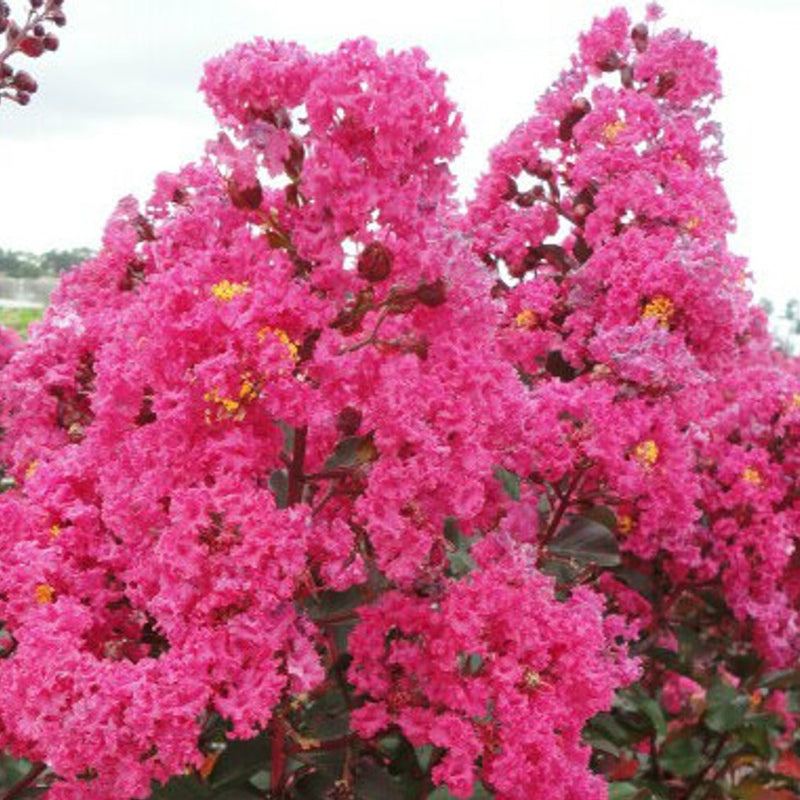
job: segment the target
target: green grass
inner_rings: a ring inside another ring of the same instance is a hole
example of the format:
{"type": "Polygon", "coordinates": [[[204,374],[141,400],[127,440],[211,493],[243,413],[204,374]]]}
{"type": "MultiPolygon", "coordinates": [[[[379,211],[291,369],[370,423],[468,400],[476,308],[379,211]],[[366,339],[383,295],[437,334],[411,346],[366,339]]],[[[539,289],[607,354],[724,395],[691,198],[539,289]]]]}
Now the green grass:
{"type": "Polygon", "coordinates": [[[24,337],[26,335],[29,324],[41,318],[44,309],[40,308],[22,307],[17,308],[0,308],[0,324],[14,329],[24,337]]]}

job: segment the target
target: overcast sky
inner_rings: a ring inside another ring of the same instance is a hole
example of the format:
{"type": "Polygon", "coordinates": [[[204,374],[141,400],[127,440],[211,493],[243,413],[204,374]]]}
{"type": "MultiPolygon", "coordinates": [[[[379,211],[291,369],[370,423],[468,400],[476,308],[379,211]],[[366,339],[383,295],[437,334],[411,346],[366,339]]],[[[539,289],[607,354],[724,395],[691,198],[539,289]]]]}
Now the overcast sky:
{"type": "MultiPolygon", "coordinates": [[[[580,31],[615,3],[599,0],[488,0],[471,4],[468,0],[404,0],[390,4],[375,0],[65,0],[68,25],[59,31],[62,48],[28,64],[42,87],[28,108],[0,104],[0,248],[35,251],[98,245],[105,220],[120,196],[133,193],[144,199],[156,173],[174,169],[202,153],[204,140],[216,134],[213,119],[196,89],[204,60],[253,35],[298,41],[315,50],[329,50],[345,39],[367,34],[386,47],[423,46],[434,66],[450,75],[449,91],[463,111],[469,139],[456,168],[465,196],[484,167],[487,150],[533,111],[534,102],[567,63],[580,31]]],[[[800,27],[800,4],[795,0],[674,0],[664,3],[667,16],[660,24],[680,27],[718,47],[725,96],[716,113],[724,128],[727,162],[723,176],[740,226],[732,246],[750,259],[757,297],[768,296],[780,306],[787,297],[800,297],[800,260],[798,256],[800,168],[797,38],[800,27]]],[[[635,19],[643,17],[644,3],[628,6],[635,19]]],[[[23,0],[9,0],[15,12],[23,7],[23,0]]]]}

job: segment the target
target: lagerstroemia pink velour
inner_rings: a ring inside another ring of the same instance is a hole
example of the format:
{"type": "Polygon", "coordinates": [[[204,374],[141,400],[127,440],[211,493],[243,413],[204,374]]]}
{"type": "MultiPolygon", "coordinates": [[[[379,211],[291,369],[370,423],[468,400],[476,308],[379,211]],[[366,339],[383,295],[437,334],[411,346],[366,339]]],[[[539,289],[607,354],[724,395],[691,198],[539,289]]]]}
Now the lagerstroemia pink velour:
{"type": "Polygon", "coordinates": [[[478,779],[498,798],[604,798],[605,780],[591,772],[582,726],[639,673],[625,643],[656,632],[663,614],[615,573],[590,566],[566,588],[548,566],[564,530],[590,508],[603,508],[624,564],[658,564],[677,599],[686,587],[717,582],[736,619],[771,666],[789,665],[800,655],[797,473],[800,388],[796,363],[775,353],[744,283],[746,266],[725,247],[734,222],[718,175],[719,133],[708,113],[720,90],[713,49],[673,30],[653,35],[618,9],[581,37],[579,53],[527,121],[497,148],[467,210],[458,208],[450,166],[463,134],[460,116],[421,50],[384,53],[362,38],[321,56],[298,45],[254,40],[207,64],[202,88],[223,130],[197,162],[159,178],[146,205],[125,198],[108,224],[100,253],[63,278],[45,318],[2,370],[3,459],[15,486],[2,495],[0,614],[7,632],[0,667],[0,745],[50,767],[54,800],[148,797],[152,785],[206,764],[202,734],[212,718],[227,721],[229,740],[273,730],[272,789],[281,792],[289,714],[340,681],[341,648],[347,649],[351,738],[369,744],[392,730],[439,753],[430,778],[459,797],[469,798],[478,779]],[[320,596],[356,596],[344,645],[317,607],[320,596]],[[501,475],[521,477],[515,490],[503,491],[501,475]]]}

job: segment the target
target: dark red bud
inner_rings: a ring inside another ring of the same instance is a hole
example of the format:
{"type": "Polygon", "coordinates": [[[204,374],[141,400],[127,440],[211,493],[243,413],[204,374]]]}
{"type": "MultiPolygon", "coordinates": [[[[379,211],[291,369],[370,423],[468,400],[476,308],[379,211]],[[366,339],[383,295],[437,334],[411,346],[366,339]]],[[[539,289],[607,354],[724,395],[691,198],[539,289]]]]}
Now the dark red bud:
{"type": "Polygon", "coordinates": [[[9,25],[9,20],[3,17],[0,17],[0,34],[4,33],[7,29],[9,25]]]}
{"type": "Polygon", "coordinates": [[[579,96],[572,101],[572,108],[574,112],[582,117],[591,111],[591,103],[585,97],[579,96]]]}
{"type": "Polygon", "coordinates": [[[620,77],[622,85],[626,88],[629,89],[633,88],[633,81],[634,77],[633,68],[629,65],[625,65],[620,71],[620,77]]]}
{"type": "Polygon", "coordinates": [[[38,88],[37,82],[25,71],[18,71],[15,75],[13,81],[13,86],[21,91],[31,93],[29,94],[35,93],[38,88]]]}
{"type": "Polygon", "coordinates": [[[24,91],[18,91],[16,97],[18,103],[23,106],[27,105],[30,101],[31,97],[29,93],[24,91]]]}
{"type": "Polygon", "coordinates": [[[61,7],[63,4],[64,0],[50,0],[50,4],[55,7],[61,7]]]}
{"type": "Polygon", "coordinates": [[[596,65],[602,72],[611,72],[619,69],[622,64],[622,60],[619,54],[615,51],[609,51],[606,55],[597,62],[596,65]]]}
{"type": "Polygon", "coordinates": [[[573,100],[570,109],[560,123],[558,132],[559,138],[563,141],[567,141],[572,137],[574,126],[587,114],[591,111],[591,104],[586,98],[578,96],[573,100]]]}
{"type": "Polygon", "coordinates": [[[436,307],[442,305],[446,299],[446,289],[444,279],[438,278],[431,283],[424,283],[419,286],[416,292],[416,296],[420,303],[429,307],[436,307]]]}
{"type": "Polygon", "coordinates": [[[393,253],[380,242],[370,242],[360,255],[357,264],[358,275],[371,282],[379,282],[384,280],[391,274],[394,258],[393,253]]]}
{"type": "Polygon", "coordinates": [[[543,196],[543,190],[539,187],[535,187],[535,189],[522,193],[518,194],[515,201],[519,207],[529,207],[535,204],[537,198],[543,196]]]}
{"type": "Polygon", "coordinates": [[[49,33],[44,36],[43,41],[44,46],[46,50],[50,51],[54,51],[58,49],[59,45],[59,40],[57,36],[53,34],[49,33]]]}
{"type": "Polygon", "coordinates": [[[671,71],[665,71],[658,76],[656,86],[655,96],[660,98],[665,96],[675,85],[677,81],[677,77],[675,73],[671,71]]]}
{"type": "Polygon", "coordinates": [[[10,78],[13,74],[13,68],[7,63],[4,62],[0,64],[0,80],[4,80],[10,78]]]}
{"type": "Polygon", "coordinates": [[[63,27],[67,21],[66,16],[61,10],[57,10],[49,13],[49,18],[59,27],[63,27]]]}
{"type": "Polygon", "coordinates": [[[42,37],[45,33],[45,27],[41,23],[37,23],[33,28],[33,33],[35,36],[42,37]]]}
{"type": "Polygon", "coordinates": [[[35,9],[39,8],[44,4],[44,0],[29,0],[30,6],[35,9]]]}
{"type": "Polygon", "coordinates": [[[552,166],[549,162],[543,161],[539,161],[534,168],[534,174],[542,180],[548,180],[552,177],[553,171],[552,166]]]}
{"type": "Polygon", "coordinates": [[[353,407],[347,406],[341,410],[337,416],[336,423],[336,430],[343,436],[353,436],[358,432],[362,419],[362,413],[353,407]]]}
{"type": "Polygon", "coordinates": [[[26,37],[20,42],[19,46],[20,50],[26,55],[33,58],[38,57],[43,53],[45,48],[43,42],[40,38],[32,37],[26,37]]]}
{"type": "Polygon", "coordinates": [[[632,28],[631,37],[634,43],[637,52],[642,53],[647,49],[649,33],[646,23],[639,23],[632,28]]]}
{"type": "Polygon", "coordinates": [[[518,192],[517,184],[513,177],[509,176],[506,176],[506,186],[501,197],[502,200],[507,201],[513,200],[516,196],[518,192]]]}
{"type": "Polygon", "coordinates": [[[578,203],[573,209],[573,219],[577,224],[581,224],[586,218],[589,214],[591,210],[589,205],[585,203],[578,203]]]}
{"type": "Polygon", "coordinates": [[[261,185],[257,180],[252,184],[245,186],[241,186],[232,180],[228,182],[228,193],[235,207],[241,210],[255,210],[259,208],[263,199],[263,194],[261,185]]]}

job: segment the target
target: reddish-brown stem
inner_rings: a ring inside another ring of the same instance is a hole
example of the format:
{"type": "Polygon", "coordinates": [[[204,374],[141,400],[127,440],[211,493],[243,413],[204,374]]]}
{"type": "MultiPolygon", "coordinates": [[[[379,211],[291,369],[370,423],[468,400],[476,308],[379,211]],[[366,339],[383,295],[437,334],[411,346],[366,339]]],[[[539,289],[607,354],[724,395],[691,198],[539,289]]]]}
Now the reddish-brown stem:
{"type": "Polygon", "coordinates": [[[2,800],[11,800],[18,797],[38,779],[47,768],[45,764],[41,763],[36,763],[31,766],[30,770],[3,795],[2,800]]]}
{"type": "Polygon", "coordinates": [[[295,429],[292,460],[288,468],[288,506],[292,506],[298,504],[301,500],[305,480],[304,467],[306,450],[307,436],[308,430],[306,425],[295,429]]]}
{"type": "Polygon", "coordinates": [[[548,526],[541,540],[541,545],[544,547],[553,537],[557,531],[559,525],[571,502],[573,492],[578,488],[582,475],[578,473],[571,481],[567,488],[561,496],[559,505],[548,526]]]}
{"type": "Polygon", "coordinates": [[[342,348],[341,353],[353,352],[375,342],[378,333],[382,325],[388,314],[389,310],[388,306],[384,306],[381,310],[376,321],[372,332],[367,338],[342,348]]]}
{"type": "Polygon", "coordinates": [[[286,743],[285,730],[281,719],[277,714],[274,715],[270,724],[271,732],[270,742],[271,746],[271,757],[270,788],[273,797],[278,798],[283,787],[284,772],[286,757],[286,752],[285,747],[286,743]]]}

